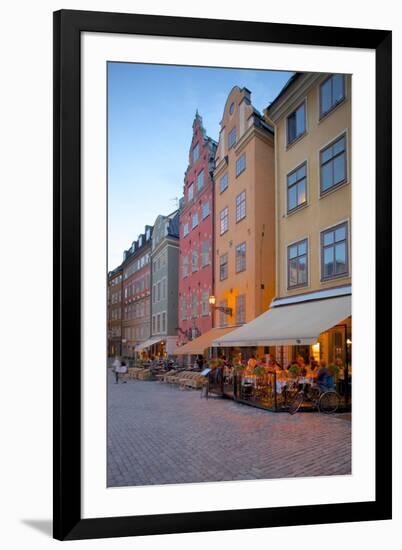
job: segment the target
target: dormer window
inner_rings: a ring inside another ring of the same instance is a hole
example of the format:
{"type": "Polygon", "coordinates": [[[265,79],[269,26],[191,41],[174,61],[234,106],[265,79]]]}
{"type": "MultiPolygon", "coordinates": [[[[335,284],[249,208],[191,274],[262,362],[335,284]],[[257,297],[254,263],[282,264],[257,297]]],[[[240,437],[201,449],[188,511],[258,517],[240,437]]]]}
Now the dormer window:
{"type": "Polygon", "coordinates": [[[230,114],[233,114],[234,110],[234,106],[235,107],[233,102],[232,102],[229,109],[230,114]]]}

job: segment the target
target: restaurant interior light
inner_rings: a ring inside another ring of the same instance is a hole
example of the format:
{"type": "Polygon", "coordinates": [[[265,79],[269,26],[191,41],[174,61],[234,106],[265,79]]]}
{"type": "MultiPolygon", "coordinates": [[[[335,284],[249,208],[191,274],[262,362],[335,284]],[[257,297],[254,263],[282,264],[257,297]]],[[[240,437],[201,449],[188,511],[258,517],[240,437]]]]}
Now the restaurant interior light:
{"type": "Polygon", "coordinates": [[[216,300],[214,295],[210,295],[209,298],[209,304],[211,305],[215,305],[216,300]]]}

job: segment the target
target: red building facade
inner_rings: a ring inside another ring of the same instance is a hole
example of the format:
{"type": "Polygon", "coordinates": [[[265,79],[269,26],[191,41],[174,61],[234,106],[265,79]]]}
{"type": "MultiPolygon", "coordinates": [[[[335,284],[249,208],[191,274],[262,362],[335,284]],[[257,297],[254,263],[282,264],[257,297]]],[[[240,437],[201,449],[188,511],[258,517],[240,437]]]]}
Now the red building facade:
{"type": "Polygon", "coordinates": [[[123,297],[123,323],[122,345],[123,355],[127,357],[135,357],[136,347],[149,338],[151,327],[150,323],[151,297],[151,272],[150,267],[152,227],[146,225],[144,234],[140,235],[137,240],[133,242],[131,248],[124,253],[122,289],[123,297]]]}
{"type": "Polygon", "coordinates": [[[213,177],[216,142],[207,136],[202,124],[202,120],[197,111],[193,124],[193,134],[189,154],[189,164],[185,173],[183,197],[180,204],[180,222],[179,291],[179,316],[178,345],[182,345],[206,332],[213,327],[213,317],[209,304],[209,297],[213,292],[214,262],[213,244],[214,240],[214,186],[213,177]]]}

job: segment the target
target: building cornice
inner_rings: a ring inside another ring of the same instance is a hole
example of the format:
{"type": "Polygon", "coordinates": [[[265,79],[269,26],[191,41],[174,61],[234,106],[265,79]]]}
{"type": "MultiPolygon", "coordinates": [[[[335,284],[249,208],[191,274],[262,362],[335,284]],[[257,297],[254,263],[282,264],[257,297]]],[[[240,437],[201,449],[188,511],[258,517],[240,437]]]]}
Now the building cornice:
{"type": "Polygon", "coordinates": [[[327,76],[320,73],[304,73],[301,77],[294,81],[287,91],[283,95],[272,107],[267,107],[264,112],[267,118],[276,123],[284,116],[297,107],[297,103],[301,101],[309,90],[321,80],[327,76]]]}

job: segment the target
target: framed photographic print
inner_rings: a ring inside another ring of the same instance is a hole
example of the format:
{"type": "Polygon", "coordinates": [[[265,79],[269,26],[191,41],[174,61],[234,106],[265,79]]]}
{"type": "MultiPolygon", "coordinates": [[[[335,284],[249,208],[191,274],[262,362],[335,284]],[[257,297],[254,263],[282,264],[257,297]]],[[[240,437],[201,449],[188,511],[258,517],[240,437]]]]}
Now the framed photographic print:
{"type": "Polygon", "coordinates": [[[54,534],[60,540],[391,519],[391,36],[389,31],[62,10],[54,14],[54,534]]]}

